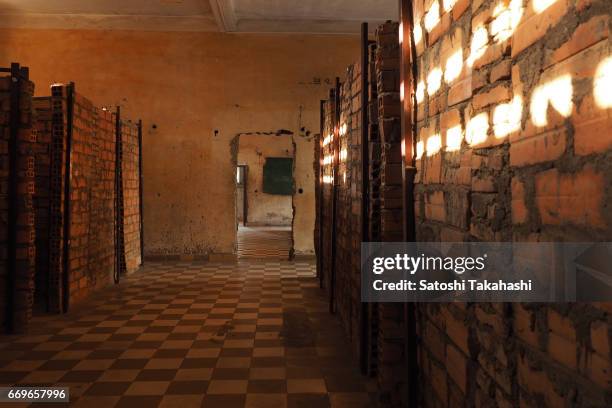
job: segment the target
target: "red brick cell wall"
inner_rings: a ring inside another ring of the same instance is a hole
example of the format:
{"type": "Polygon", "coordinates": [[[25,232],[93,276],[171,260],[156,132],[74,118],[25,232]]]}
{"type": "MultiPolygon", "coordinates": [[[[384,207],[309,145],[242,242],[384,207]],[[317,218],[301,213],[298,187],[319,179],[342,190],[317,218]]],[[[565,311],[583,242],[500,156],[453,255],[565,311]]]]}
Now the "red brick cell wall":
{"type": "Polygon", "coordinates": [[[36,258],[35,249],[34,209],[33,196],[35,189],[35,154],[36,132],[34,125],[35,116],[32,107],[32,98],[34,90],[34,84],[26,79],[21,79],[14,83],[10,77],[2,77],[0,81],[0,157],[2,157],[0,172],[1,221],[0,230],[1,263],[0,270],[0,290],[2,290],[0,317],[4,326],[17,333],[26,331],[32,312],[34,281],[34,271],[36,258]],[[16,258],[13,272],[8,269],[9,263],[8,243],[9,235],[9,208],[12,202],[15,206],[16,238],[16,258]],[[9,154],[11,131],[11,118],[17,115],[16,162],[16,174],[10,174],[9,154]],[[17,94],[19,100],[17,110],[12,107],[11,98],[11,88],[14,86],[18,87],[17,94]],[[9,197],[9,181],[10,177],[16,177],[16,198],[9,197]],[[10,282],[8,274],[12,274],[12,298],[7,297],[10,282]],[[12,302],[12,306],[9,310],[8,301],[12,302]],[[10,309],[12,315],[6,314],[10,309]]]}
{"type": "MultiPolygon", "coordinates": [[[[556,0],[468,1],[417,0],[413,3],[417,32],[417,167],[415,205],[418,241],[609,241],[612,236],[612,212],[609,205],[612,182],[612,125],[609,95],[612,74],[610,32],[611,2],[604,0],[556,0]]],[[[612,321],[610,304],[570,304],[548,305],[480,303],[418,306],[419,362],[423,406],[605,406],[611,403],[612,370],[610,347],[612,321]]]]}
{"type": "Polygon", "coordinates": [[[51,162],[50,150],[53,133],[52,112],[52,97],[39,97],[33,99],[33,106],[36,113],[35,125],[37,136],[37,141],[35,145],[35,189],[34,198],[36,241],[36,264],[34,300],[43,311],[49,307],[49,261],[50,253],[49,249],[50,237],[50,202],[51,182],[50,178],[51,162]]]}
{"type": "MultiPolygon", "coordinates": [[[[49,217],[49,260],[48,269],[49,273],[48,298],[48,311],[55,313],[64,311],[63,300],[64,296],[63,279],[63,272],[64,214],[65,194],[64,190],[68,119],[67,100],[67,88],[63,86],[52,86],[51,104],[52,114],[50,118],[41,112],[38,122],[50,122],[52,130],[50,146],[50,167],[49,206],[50,210],[49,217]]],[[[39,127],[44,126],[39,123],[39,127]]]]}
{"type": "MultiPolygon", "coordinates": [[[[331,206],[332,192],[331,175],[334,140],[323,148],[321,157],[328,160],[323,171],[327,178],[323,186],[323,240],[330,245],[324,245],[322,271],[329,274],[331,269],[331,244],[336,249],[334,307],[345,329],[355,356],[360,356],[362,341],[368,345],[367,370],[370,375],[376,374],[381,391],[382,403],[400,406],[404,403],[404,351],[403,307],[395,304],[370,304],[366,310],[361,310],[361,273],[360,268],[362,173],[361,144],[362,97],[360,63],[348,67],[340,89],[340,116],[337,135],[339,158],[336,181],[337,206],[335,219],[336,242],[329,242],[332,228],[331,206]],[[366,313],[369,324],[364,337],[360,331],[361,320],[366,313]]],[[[400,135],[399,50],[398,24],[389,22],[376,29],[376,43],[369,47],[370,58],[368,87],[364,90],[369,95],[369,167],[366,176],[370,179],[369,202],[369,214],[371,241],[396,241],[402,239],[402,185],[400,135]]],[[[328,138],[336,125],[333,116],[334,100],[326,101],[326,112],[323,139],[328,138]]],[[[329,292],[329,276],[325,281],[329,292]]]]}
{"type": "MultiPolygon", "coordinates": [[[[116,123],[115,116],[109,111],[95,107],[91,101],[77,93],[74,98],[72,125],[70,204],[69,297],[71,306],[80,302],[96,289],[110,284],[115,270],[115,172],[116,123]]],[[[63,226],[66,219],[64,197],[67,138],[69,127],[68,86],[53,86],[51,99],[53,114],[51,118],[53,132],[50,151],[51,160],[50,171],[50,247],[49,275],[50,311],[61,312],[63,295],[63,226]]],[[[126,123],[122,130],[124,157],[122,168],[126,215],[124,219],[124,230],[126,234],[126,259],[131,272],[140,264],[139,210],[138,193],[138,133],[134,126],[126,123]]],[[[49,121],[46,116],[41,115],[40,121],[49,121]]],[[[41,123],[39,127],[43,128],[50,125],[41,123]]]]}
{"type": "MultiPolygon", "coordinates": [[[[68,218],[70,235],[68,284],[70,304],[78,304],[94,290],[107,285],[112,281],[116,257],[115,238],[116,117],[108,111],[96,108],[92,102],[78,94],[74,95],[71,117],[69,86],[53,86],[51,97],[33,98],[34,85],[26,80],[12,82],[10,77],[0,78],[0,209],[0,246],[5,249],[0,254],[0,290],[7,295],[11,284],[11,296],[0,296],[0,319],[5,326],[16,331],[25,331],[32,314],[35,298],[41,311],[64,312],[64,227],[68,218]],[[10,198],[9,193],[9,145],[11,117],[18,117],[17,154],[17,194],[16,200],[17,244],[17,261],[14,275],[8,275],[8,227],[10,198]],[[65,173],[69,133],[71,135],[70,214],[64,206],[65,173]],[[13,82],[19,86],[19,111],[11,110],[11,89],[13,82]]],[[[121,144],[123,151],[121,168],[123,174],[124,218],[120,221],[125,233],[125,257],[128,271],[134,271],[140,264],[140,221],[138,128],[127,120],[122,127],[121,144]]]]}
{"type": "Polygon", "coordinates": [[[325,145],[320,156],[326,163],[323,167],[324,184],[319,187],[322,191],[323,209],[322,215],[324,220],[322,233],[323,249],[322,257],[325,286],[329,293],[331,286],[332,257],[332,245],[335,252],[333,306],[343,324],[355,355],[359,354],[361,340],[360,331],[362,314],[360,303],[360,257],[355,255],[360,253],[361,237],[361,194],[362,187],[361,170],[361,75],[359,63],[348,67],[345,76],[341,78],[339,114],[339,123],[335,119],[335,98],[325,102],[325,121],[323,125],[325,145]],[[332,200],[333,196],[332,179],[334,165],[337,169],[336,178],[336,208],[335,213],[336,239],[332,243],[332,200]],[[332,161],[336,148],[338,161],[335,165],[332,161]]]}
{"type": "Polygon", "coordinates": [[[140,186],[139,169],[138,125],[128,121],[122,121],[122,168],[124,211],[124,219],[123,224],[125,248],[126,266],[128,273],[135,271],[141,265],[140,232],[140,201],[139,190],[140,186]]]}
{"type": "MultiPolygon", "coordinates": [[[[399,23],[387,22],[376,29],[376,41],[377,45],[375,57],[378,103],[377,121],[381,144],[380,173],[380,200],[381,216],[380,241],[387,242],[403,241],[402,208],[402,183],[401,128],[400,115],[401,111],[399,69],[399,23]]],[[[391,406],[401,406],[405,404],[405,356],[404,352],[405,338],[403,315],[403,304],[381,303],[378,307],[378,381],[382,402],[391,406]]]]}
{"type": "Polygon", "coordinates": [[[114,245],[114,209],[115,191],[114,187],[115,167],[115,124],[114,117],[110,112],[96,108],[92,102],[78,94],[75,94],[72,139],[71,172],[70,255],[70,275],[69,279],[71,303],[78,303],[94,289],[105,286],[111,282],[114,269],[115,250],[114,245]]]}

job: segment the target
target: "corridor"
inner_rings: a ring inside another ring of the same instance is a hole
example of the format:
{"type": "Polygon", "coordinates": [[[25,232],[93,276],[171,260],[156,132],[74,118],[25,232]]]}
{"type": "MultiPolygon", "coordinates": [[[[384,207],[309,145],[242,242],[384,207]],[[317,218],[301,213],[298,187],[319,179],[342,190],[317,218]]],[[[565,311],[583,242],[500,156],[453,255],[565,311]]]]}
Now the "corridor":
{"type": "Polygon", "coordinates": [[[612,125],[612,0],[104,0],[0,0],[0,267],[0,388],[0,408],[11,395],[26,396],[22,404],[42,405],[40,387],[69,387],[71,407],[333,408],[612,407],[612,125]]]}
{"type": "Polygon", "coordinates": [[[352,359],[339,321],[329,313],[311,263],[253,262],[232,264],[193,263],[149,264],[116,286],[102,290],[77,311],[65,315],[38,319],[33,322],[30,334],[23,336],[0,337],[0,384],[5,385],[70,386],[70,397],[77,407],[208,407],[291,408],[314,407],[353,408],[368,407],[375,400],[374,385],[365,383],[352,359]]]}

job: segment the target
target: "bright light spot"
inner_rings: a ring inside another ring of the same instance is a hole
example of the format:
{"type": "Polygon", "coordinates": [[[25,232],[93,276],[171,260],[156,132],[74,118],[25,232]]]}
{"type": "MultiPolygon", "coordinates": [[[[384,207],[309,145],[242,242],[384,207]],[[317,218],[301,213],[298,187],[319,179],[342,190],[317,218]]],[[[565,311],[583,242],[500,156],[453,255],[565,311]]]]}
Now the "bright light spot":
{"type": "Polygon", "coordinates": [[[533,124],[540,127],[547,125],[548,121],[547,122],[548,99],[547,90],[545,86],[542,86],[535,89],[532,95],[530,109],[530,113],[533,124]]]}
{"type": "Polygon", "coordinates": [[[533,0],[533,8],[536,13],[541,13],[557,1],[558,0],[533,0]]]}
{"type": "Polygon", "coordinates": [[[472,118],[468,121],[466,129],[466,136],[467,142],[471,145],[476,145],[486,141],[488,135],[489,125],[489,120],[488,115],[485,111],[472,118]]]}
{"type": "Polygon", "coordinates": [[[511,13],[503,4],[499,4],[495,9],[493,15],[495,16],[494,20],[490,23],[490,34],[498,40],[509,38],[511,36],[510,27],[511,13]]]}
{"type": "Polygon", "coordinates": [[[441,136],[438,134],[437,134],[430,136],[427,140],[427,146],[426,148],[427,156],[431,156],[437,153],[441,150],[442,145],[441,136]]]}
{"type": "Polygon", "coordinates": [[[564,117],[569,117],[573,109],[573,104],[572,99],[573,93],[572,80],[570,75],[563,75],[543,85],[538,86],[533,92],[530,107],[530,112],[533,124],[540,127],[548,125],[547,113],[549,103],[553,106],[556,111],[564,117]]]}
{"type": "Polygon", "coordinates": [[[333,182],[333,177],[329,175],[325,175],[324,177],[323,175],[323,183],[328,184],[332,184],[333,182]]]}
{"type": "Polygon", "coordinates": [[[347,151],[346,149],[342,149],[339,155],[340,161],[345,161],[347,158],[347,151]]]}
{"type": "Polygon", "coordinates": [[[423,155],[424,151],[424,145],[423,141],[418,141],[416,147],[416,159],[420,159],[423,155]]]}
{"type": "Polygon", "coordinates": [[[520,129],[522,116],[523,104],[522,98],[519,96],[515,96],[512,102],[498,105],[495,109],[493,115],[493,119],[494,133],[497,138],[501,138],[506,136],[511,133],[520,129]]]}
{"type": "Polygon", "coordinates": [[[572,102],[573,92],[572,79],[570,75],[564,75],[549,83],[549,92],[551,104],[562,116],[567,117],[571,115],[573,108],[573,100],[572,102]]]}
{"type": "Polygon", "coordinates": [[[603,109],[612,107],[612,57],[608,57],[601,62],[598,67],[594,79],[594,95],[597,106],[603,109]]]}
{"type": "Polygon", "coordinates": [[[443,74],[440,68],[434,68],[429,74],[427,78],[427,91],[429,95],[432,95],[440,89],[441,83],[442,78],[443,74]]]}
{"type": "Polygon", "coordinates": [[[324,138],[323,142],[323,146],[327,146],[333,139],[333,134],[329,134],[328,136],[324,138]]]}
{"type": "Polygon", "coordinates": [[[333,156],[331,155],[327,155],[329,156],[325,156],[324,159],[323,163],[324,165],[328,165],[332,163],[333,161],[333,156]]]}
{"type": "Polygon", "coordinates": [[[449,57],[446,62],[444,76],[446,83],[450,84],[453,81],[458,78],[461,73],[463,64],[463,57],[462,50],[460,49],[449,57]]]}
{"type": "Polygon", "coordinates": [[[421,81],[417,84],[416,93],[416,97],[417,103],[419,103],[423,102],[425,95],[425,83],[422,81],[421,81]]]}
{"type": "Polygon", "coordinates": [[[446,131],[446,151],[455,151],[460,150],[463,137],[462,129],[460,124],[451,128],[446,131]]]}
{"type": "Polygon", "coordinates": [[[483,26],[479,26],[474,32],[472,38],[470,55],[468,59],[468,65],[471,67],[477,59],[481,57],[485,52],[489,41],[488,30],[483,26]]]}
{"type": "Polygon", "coordinates": [[[422,39],[423,34],[422,29],[420,24],[416,24],[413,30],[415,45],[420,43],[422,39]]]}
{"type": "Polygon", "coordinates": [[[403,101],[404,101],[405,90],[404,89],[404,81],[402,81],[400,85],[400,100],[403,101]]]}
{"type": "Polygon", "coordinates": [[[403,23],[400,23],[399,26],[399,43],[400,45],[403,44],[403,23]]]}
{"type": "Polygon", "coordinates": [[[339,130],[340,136],[342,136],[346,134],[347,130],[347,126],[346,124],[342,124],[339,130]]]}
{"type": "Polygon", "coordinates": [[[449,12],[457,2],[459,0],[443,0],[443,7],[445,12],[449,12]]]}
{"type": "Polygon", "coordinates": [[[440,21],[440,11],[439,2],[435,1],[430,9],[426,14],[424,20],[424,24],[427,31],[431,32],[440,21]]]}
{"type": "Polygon", "coordinates": [[[490,23],[490,33],[498,43],[510,38],[516,29],[522,17],[523,11],[522,0],[512,0],[507,7],[504,2],[497,5],[493,13],[494,20],[490,23]]]}
{"type": "Polygon", "coordinates": [[[346,181],[347,175],[345,171],[343,174],[343,183],[346,184],[346,181]]]}

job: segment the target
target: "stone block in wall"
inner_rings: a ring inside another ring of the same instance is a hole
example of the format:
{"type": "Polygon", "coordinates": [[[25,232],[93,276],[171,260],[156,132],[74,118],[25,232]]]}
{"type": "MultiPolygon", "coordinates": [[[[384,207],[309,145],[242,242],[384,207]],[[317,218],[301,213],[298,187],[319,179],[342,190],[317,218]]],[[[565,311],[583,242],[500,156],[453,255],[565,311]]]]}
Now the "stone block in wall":
{"type": "Polygon", "coordinates": [[[513,58],[540,39],[551,29],[567,14],[570,4],[570,0],[558,0],[545,9],[543,12],[536,13],[533,7],[525,7],[525,13],[521,20],[512,37],[512,56],[513,58]]]}
{"type": "Polygon", "coordinates": [[[444,200],[446,216],[446,222],[451,225],[461,229],[468,229],[470,221],[470,191],[466,189],[462,189],[460,190],[451,190],[445,193],[445,200],[444,200]]]}
{"type": "Polygon", "coordinates": [[[535,183],[536,191],[535,199],[539,214],[543,223],[551,225],[573,224],[598,228],[605,226],[605,222],[602,213],[604,186],[604,178],[602,174],[587,165],[581,170],[574,174],[564,174],[555,169],[546,170],[536,175],[535,183]]]}

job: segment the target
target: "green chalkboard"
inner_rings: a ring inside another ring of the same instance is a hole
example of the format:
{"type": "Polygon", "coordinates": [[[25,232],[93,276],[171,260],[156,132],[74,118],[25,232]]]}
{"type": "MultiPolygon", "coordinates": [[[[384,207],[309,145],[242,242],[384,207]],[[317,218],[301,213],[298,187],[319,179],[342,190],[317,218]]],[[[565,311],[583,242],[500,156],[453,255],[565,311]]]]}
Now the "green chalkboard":
{"type": "Polygon", "coordinates": [[[293,158],[281,158],[267,157],[263,169],[263,192],[268,194],[283,195],[293,195],[293,158]]]}

